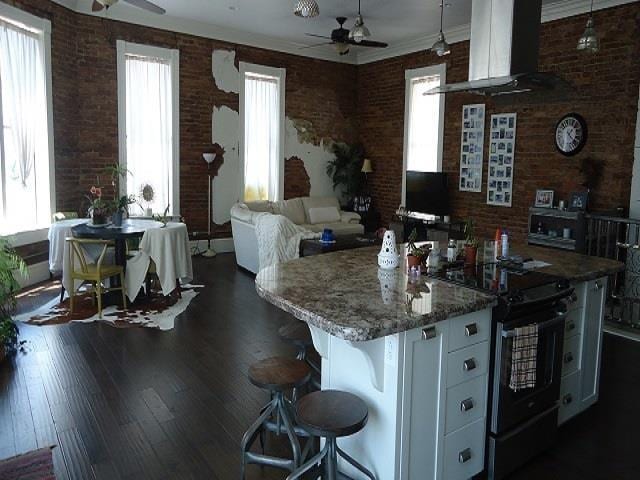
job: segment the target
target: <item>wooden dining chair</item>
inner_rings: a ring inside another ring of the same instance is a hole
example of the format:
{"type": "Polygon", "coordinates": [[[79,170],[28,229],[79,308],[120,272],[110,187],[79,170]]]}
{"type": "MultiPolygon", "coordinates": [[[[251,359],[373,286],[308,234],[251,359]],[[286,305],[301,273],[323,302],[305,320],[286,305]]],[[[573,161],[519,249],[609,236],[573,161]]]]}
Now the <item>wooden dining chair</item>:
{"type": "Polygon", "coordinates": [[[78,218],[78,214],[77,212],[67,211],[60,211],[53,214],[53,222],[56,222],[68,219],[76,219],[78,218]]]}
{"type": "MultiPolygon", "coordinates": [[[[98,303],[98,313],[100,320],[102,317],[102,293],[110,291],[121,290],[122,294],[122,303],[123,309],[127,308],[126,301],[124,277],[124,269],[121,265],[108,264],[104,264],[104,258],[108,248],[114,246],[113,241],[94,239],[86,239],[70,237],[66,239],[70,246],[70,262],[71,272],[70,276],[74,284],[76,279],[85,282],[92,282],[98,303]],[[103,247],[99,257],[95,264],[89,263],[85,255],[85,251],[83,247],[90,245],[103,247]],[[102,280],[119,275],[120,281],[120,287],[116,287],[106,288],[102,286],[102,280]]],[[[70,292],[70,310],[73,314],[74,306],[74,300],[76,293],[75,284],[72,292],[70,292]]]]}

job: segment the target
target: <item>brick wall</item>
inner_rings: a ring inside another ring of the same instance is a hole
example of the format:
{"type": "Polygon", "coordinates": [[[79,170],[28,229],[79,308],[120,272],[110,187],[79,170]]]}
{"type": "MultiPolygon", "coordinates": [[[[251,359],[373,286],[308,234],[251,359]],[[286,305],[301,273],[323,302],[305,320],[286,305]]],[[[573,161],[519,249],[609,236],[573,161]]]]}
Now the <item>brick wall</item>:
{"type": "MultiPolygon", "coordinates": [[[[556,191],[556,198],[567,198],[571,192],[581,190],[584,178],[579,169],[581,158],[592,157],[605,163],[600,185],[590,194],[590,202],[594,210],[605,210],[629,204],[634,139],[640,77],[640,40],[637,34],[640,22],[640,2],[596,12],[595,19],[602,49],[595,56],[575,51],[575,45],[585,26],[587,16],[578,16],[543,24],[541,34],[540,70],[555,72],[572,83],[575,89],[566,100],[558,100],[545,95],[525,100],[512,95],[501,99],[499,103],[472,94],[451,94],[446,96],[443,167],[450,176],[452,211],[454,217],[475,219],[480,234],[492,235],[498,225],[508,226],[521,240],[526,235],[528,207],[533,204],[536,188],[549,188],[556,191]],[[486,102],[487,119],[492,113],[513,112],[518,113],[514,181],[513,207],[509,208],[486,205],[486,185],[489,126],[485,124],[484,182],[482,193],[458,192],[462,104],[486,102]],[[554,148],[554,131],[556,123],[565,113],[579,112],[588,122],[589,138],[584,150],[574,158],[563,157],[554,148]]],[[[360,137],[373,163],[374,172],[369,177],[374,200],[387,223],[400,202],[403,155],[405,70],[441,63],[442,59],[429,52],[419,52],[358,67],[358,120],[360,137]]],[[[444,59],[447,64],[447,84],[467,80],[469,43],[463,42],[452,45],[452,53],[444,59]]]]}
{"type": "MultiPolygon", "coordinates": [[[[180,49],[180,191],[181,211],[191,231],[207,231],[207,167],[201,156],[203,152],[217,150],[212,144],[211,117],[213,107],[225,105],[238,111],[238,95],[221,91],[216,88],[211,72],[211,54],[214,49],[236,50],[236,60],[286,68],[286,116],[312,124],[314,139],[327,138],[350,142],[356,139],[356,66],[313,59],[134,25],[75,13],[47,0],[1,0],[52,21],[52,62],[53,78],[57,209],[62,210],[80,210],[85,193],[107,166],[112,165],[118,158],[116,39],[180,49]]],[[[309,181],[301,161],[296,167],[287,169],[284,187],[302,194],[309,181]]],[[[229,224],[216,228],[216,236],[229,236],[229,224]]]]}

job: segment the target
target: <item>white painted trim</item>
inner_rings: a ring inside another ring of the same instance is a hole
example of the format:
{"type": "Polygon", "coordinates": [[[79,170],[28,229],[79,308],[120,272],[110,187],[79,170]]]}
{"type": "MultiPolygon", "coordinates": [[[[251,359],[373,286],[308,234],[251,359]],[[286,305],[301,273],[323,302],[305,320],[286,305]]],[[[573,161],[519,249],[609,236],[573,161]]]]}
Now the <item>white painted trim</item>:
{"type": "MultiPolygon", "coordinates": [[[[118,117],[118,139],[119,165],[126,167],[127,163],[126,152],[126,83],[125,58],[127,54],[145,57],[152,57],[162,59],[169,62],[171,67],[172,85],[172,174],[170,190],[172,194],[170,215],[180,216],[180,106],[179,57],[179,49],[170,49],[143,44],[139,44],[117,40],[116,44],[117,56],[117,77],[118,117]]],[[[120,195],[126,195],[126,182],[120,182],[120,195]]]]}
{"type": "Polygon", "coordinates": [[[13,247],[31,244],[47,240],[48,236],[49,227],[48,227],[38,229],[26,231],[8,235],[1,237],[2,238],[6,238],[13,247]]]}
{"type": "Polygon", "coordinates": [[[12,23],[17,24],[24,29],[41,34],[42,33],[51,33],[51,22],[48,20],[29,13],[16,7],[11,6],[4,3],[0,3],[0,17],[4,17],[12,23]]]}
{"type": "Polygon", "coordinates": [[[278,83],[280,107],[280,115],[279,142],[277,159],[279,158],[278,173],[279,184],[276,193],[276,198],[269,200],[274,201],[282,200],[284,196],[284,163],[285,141],[285,115],[286,69],[266,66],[244,62],[239,62],[239,147],[240,169],[239,173],[241,198],[244,199],[244,173],[245,157],[244,140],[245,110],[244,106],[245,88],[245,74],[249,72],[276,78],[278,83]]]}
{"type": "Polygon", "coordinates": [[[19,274],[20,273],[15,273],[14,275],[21,289],[50,279],[51,275],[49,269],[49,261],[44,261],[35,264],[29,265],[27,268],[28,275],[26,278],[19,274]]]}
{"type": "MultiPolygon", "coordinates": [[[[406,206],[406,183],[407,159],[407,153],[409,126],[409,118],[411,99],[411,81],[420,77],[440,75],[441,86],[446,84],[446,63],[434,65],[420,68],[405,70],[405,102],[404,125],[403,156],[402,183],[402,189],[401,204],[406,206]]],[[[437,159],[438,171],[442,172],[443,156],[444,121],[445,107],[445,99],[446,95],[440,95],[440,102],[439,111],[440,115],[439,122],[437,159]]]]}

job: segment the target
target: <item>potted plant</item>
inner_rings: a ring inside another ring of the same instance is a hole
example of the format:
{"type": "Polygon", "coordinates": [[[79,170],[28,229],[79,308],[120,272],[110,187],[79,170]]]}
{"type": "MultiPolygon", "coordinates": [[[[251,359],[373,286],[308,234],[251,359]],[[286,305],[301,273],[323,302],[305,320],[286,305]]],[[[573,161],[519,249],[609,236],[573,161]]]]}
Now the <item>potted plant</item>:
{"type": "Polygon", "coordinates": [[[150,206],[153,202],[155,195],[154,189],[152,185],[148,183],[146,183],[141,186],[140,190],[139,199],[139,205],[143,211],[144,215],[151,218],[153,214],[152,209],[150,206]],[[141,204],[144,203],[145,207],[141,204]]]}
{"type": "Polygon", "coordinates": [[[128,212],[129,205],[136,203],[136,199],[135,195],[123,195],[114,201],[114,205],[112,219],[114,226],[119,227],[122,225],[123,218],[125,211],[128,215],[128,212]]]}
{"type": "Polygon", "coordinates": [[[364,159],[364,149],[360,144],[350,145],[338,142],[333,144],[332,150],[335,157],[327,163],[327,173],[332,179],[334,190],[340,187],[342,195],[349,205],[353,203],[353,198],[362,192],[364,185],[364,177],[361,171],[364,159]]]}
{"type": "Polygon", "coordinates": [[[475,265],[477,257],[478,242],[475,236],[475,231],[473,222],[474,221],[470,218],[466,220],[464,228],[465,238],[464,252],[465,262],[466,265],[475,265]]]}
{"type": "Polygon", "coordinates": [[[93,225],[106,225],[110,210],[110,204],[103,198],[102,191],[102,187],[93,185],[90,190],[90,195],[86,196],[90,203],[89,210],[89,214],[92,219],[93,225]]]}
{"type": "Polygon", "coordinates": [[[431,249],[427,246],[418,247],[415,243],[417,236],[417,230],[415,227],[410,234],[408,238],[407,253],[407,262],[408,270],[415,266],[425,266],[428,257],[431,249]]]}
{"type": "Polygon", "coordinates": [[[24,262],[16,253],[10,245],[5,239],[0,238],[0,362],[2,362],[7,354],[13,352],[17,348],[18,328],[12,320],[11,316],[15,310],[16,304],[15,294],[20,288],[13,272],[17,271],[24,276],[26,276],[26,266],[24,262]]]}

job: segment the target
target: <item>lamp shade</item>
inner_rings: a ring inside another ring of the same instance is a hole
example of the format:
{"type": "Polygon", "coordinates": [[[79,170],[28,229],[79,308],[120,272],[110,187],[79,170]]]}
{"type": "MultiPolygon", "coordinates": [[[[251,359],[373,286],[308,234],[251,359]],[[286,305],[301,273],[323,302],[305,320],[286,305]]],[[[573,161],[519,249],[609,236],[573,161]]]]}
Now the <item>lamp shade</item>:
{"type": "Polygon", "coordinates": [[[215,159],[217,155],[214,153],[203,153],[203,157],[206,162],[210,165],[215,159]]]}
{"type": "Polygon", "coordinates": [[[371,173],[373,172],[372,163],[370,159],[365,158],[363,162],[362,168],[361,171],[363,173],[371,173]]]}

